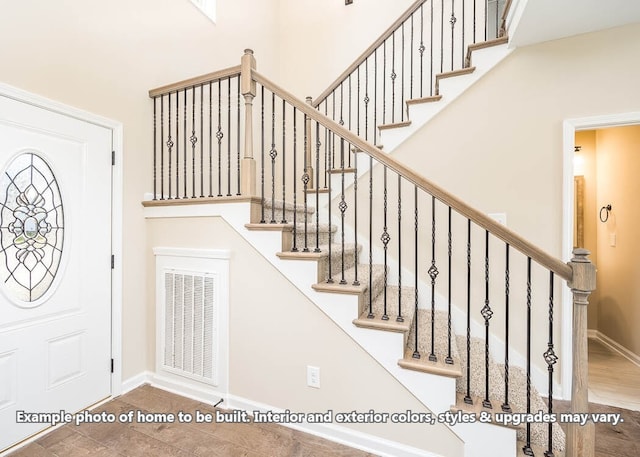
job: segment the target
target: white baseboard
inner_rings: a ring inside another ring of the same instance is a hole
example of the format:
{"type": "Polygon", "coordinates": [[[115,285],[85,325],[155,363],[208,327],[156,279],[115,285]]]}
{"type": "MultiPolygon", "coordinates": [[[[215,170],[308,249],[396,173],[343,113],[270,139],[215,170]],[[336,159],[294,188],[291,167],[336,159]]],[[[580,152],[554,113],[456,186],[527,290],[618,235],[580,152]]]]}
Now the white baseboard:
{"type": "MultiPolygon", "coordinates": [[[[438,454],[368,434],[333,424],[306,423],[294,424],[286,423],[281,425],[357,449],[383,457],[438,457],[438,454]]],[[[280,413],[284,410],[230,394],[224,407],[247,411],[250,413],[254,411],[280,413]]]]}
{"type": "Polygon", "coordinates": [[[587,332],[588,334],[588,338],[595,339],[599,341],[610,349],[614,351],[624,357],[631,362],[640,367],[640,356],[636,354],[601,332],[590,328],[587,332]]]}
{"type": "Polygon", "coordinates": [[[153,377],[153,373],[149,371],[144,371],[122,382],[121,392],[123,395],[140,386],[146,383],[150,383],[153,377]]]}

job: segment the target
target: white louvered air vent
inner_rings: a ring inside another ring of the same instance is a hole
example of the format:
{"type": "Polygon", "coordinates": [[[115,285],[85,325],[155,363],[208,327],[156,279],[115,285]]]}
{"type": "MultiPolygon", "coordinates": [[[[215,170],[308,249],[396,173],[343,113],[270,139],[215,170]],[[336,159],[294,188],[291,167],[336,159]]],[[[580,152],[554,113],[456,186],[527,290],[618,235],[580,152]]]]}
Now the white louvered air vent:
{"type": "Polygon", "coordinates": [[[164,368],[194,379],[218,384],[218,374],[217,363],[218,355],[216,314],[218,305],[215,301],[216,277],[210,274],[176,271],[165,271],[164,277],[165,287],[165,309],[164,368]]]}
{"type": "Polygon", "coordinates": [[[156,382],[161,382],[170,387],[187,386],[191,389],[208,394],[225,394],[228,387],[228,321],[229,255],[228,251],[155,248],[156,262],[156,309],[157,313],[156,338],[156,382]]]}

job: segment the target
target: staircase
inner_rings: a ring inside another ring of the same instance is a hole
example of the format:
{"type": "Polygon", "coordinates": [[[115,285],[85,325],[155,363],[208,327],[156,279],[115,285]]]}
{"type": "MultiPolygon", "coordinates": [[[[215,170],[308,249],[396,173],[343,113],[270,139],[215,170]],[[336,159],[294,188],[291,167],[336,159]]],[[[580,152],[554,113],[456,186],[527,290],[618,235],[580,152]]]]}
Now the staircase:
{"type": "MultiPolygon", "coordinates": [[[[151,91],[154,108],[154,192],[146,207],[173,207],[178,215],[184,205],[203,204],[225,220],[434,414],[448,411],[465,416],[470,423],[448,424],[465,444],[465,456],[565,455],[590,455],[593,437],[589,428],[570,425],[568,441],[556,422],[527,421],[523,424],[504,424],[502,413],[553,414],[553,393],[556,388],[554,338],[554,290],[566,279],[574,294],[574,362],[573,411],[586,411],[586,308],[581,306],[594,286],[594,268],[579,249],[568,266],[399,163],[389,153],[454,98],[504,56],[505,37],[455,46],[467,52],[452,51],[450,71],[433,73],[434,86],[413,99],[404,85],[400,95],[375,83],[369,92],[369,62],[387,76],[386,61],[376,59],[381,45],[383,55],[390,39],[392,61],[406,56],[395,48],[396,35],[424,16],[426,1],[419,1],[315,102],[303,102],[256,71],[253,53],[247,49],[239,66],[151,91]],[[485,64],[471,65],[483,51],[490,55],[485,64]],[[545,317],[546,329],[531,329],[545,317]],[[382,145],[375,131],[378,124],[382,133],[382,145]],[[462,68],[453,68],[457,60],[464,62],[462,68]],[[385,123],[388,103],[390,123],[385,123]]],[[[392,89],[399,80],[395,68],[391,67],[392,89]]],[[[399,81],[413,81],[411,74],[399,81]]]]}

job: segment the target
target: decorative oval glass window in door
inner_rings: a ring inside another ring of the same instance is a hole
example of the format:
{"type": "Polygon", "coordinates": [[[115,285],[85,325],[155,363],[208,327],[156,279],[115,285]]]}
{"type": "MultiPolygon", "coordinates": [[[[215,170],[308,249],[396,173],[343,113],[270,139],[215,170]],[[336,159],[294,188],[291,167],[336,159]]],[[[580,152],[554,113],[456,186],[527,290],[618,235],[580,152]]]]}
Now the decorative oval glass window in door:
{"type": "Polygon", "coordinates": [[[40,156],[32,152],[25,152],[14,158],[8,165],[0,178],[0,250],[3,254],[0,258],[0,277],[5,293],[11,298],[23,302],[24,306],[31,306],[48,291],[53,283],[59,268],[62,254],[64,238],[64,222],[63,205],[57,180],[47,162],[40,156]]]}

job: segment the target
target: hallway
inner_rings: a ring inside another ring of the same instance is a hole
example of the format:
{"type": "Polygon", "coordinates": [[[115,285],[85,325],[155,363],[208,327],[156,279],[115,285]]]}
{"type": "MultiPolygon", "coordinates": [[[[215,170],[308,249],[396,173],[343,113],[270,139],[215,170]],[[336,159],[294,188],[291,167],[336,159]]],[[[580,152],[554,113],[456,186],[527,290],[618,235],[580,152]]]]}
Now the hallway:
{"type": "Polygon", "coordinates": [[[598,340],[590,337],[589,342],[589,402],[608,405],[632,410],[640,411],[640,367],[636,365],[598,340]]]}

